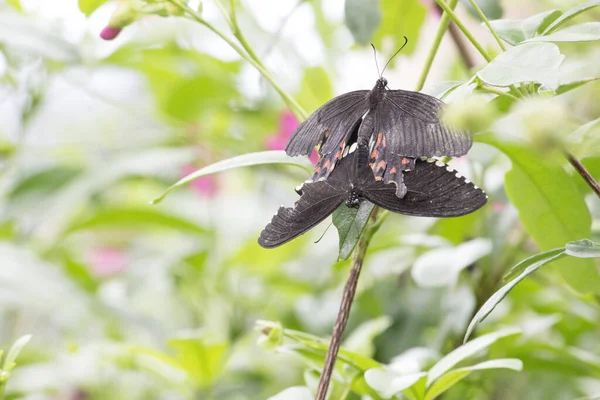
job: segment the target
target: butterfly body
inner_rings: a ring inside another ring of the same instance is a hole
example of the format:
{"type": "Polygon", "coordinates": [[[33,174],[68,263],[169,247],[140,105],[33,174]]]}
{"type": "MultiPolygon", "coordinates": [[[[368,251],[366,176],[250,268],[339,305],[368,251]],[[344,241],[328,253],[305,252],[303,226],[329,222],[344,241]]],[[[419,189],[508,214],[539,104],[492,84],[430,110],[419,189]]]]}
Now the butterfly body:
{"type": "Polygon", "coordinates": [[[431,217],[451,217],[464,215],[474,211],[483,206],[488,200],[484,192],[439,161],[431,160],[415,160],[414,170],[405,173],[404,181],[407,187],[407,194],[402,198],[396,197],[396,187],[375,178],[369,164],[363,158],[367,156],[365,149],[360,147],[340,160],[328,179],[315,182],[307,182],[302,186],[300,198],[292,208],[281,207],[271,221],[261,233],[258,241],[261,246],[267,248],[276,247],[289,241],[304,233],[322,221],[344,203],[347,207],[356,208],[364,201],[368,201],[393,212],[407,215],[431,217]]]}
{"type": "Polygon", "coordinates": [[[403,173],[406,169],[402,161],[408,158],[447,156],[460,156],[466,154],[472,145],[472,136],[466,132],[450,128],[441,122],[439,114],[444,103],[436,98],[422,93],[403,90],[389,90],[386,78],[380,76],[372,90],[360,90],[346,93],[334,98],[322,106],[301,123],[291,137],[285,149],[287,154],[291,156],[310,154],[317,145],[320,155],[312,180],[317,181],[327,179],[344,153],[346,148],[355,141],[359,147],[366,147],[371,152],[369,162],[376,177],[386,183],[395,182],[397,198],[406,195],[407,188],[403,181],[403,173]]]}

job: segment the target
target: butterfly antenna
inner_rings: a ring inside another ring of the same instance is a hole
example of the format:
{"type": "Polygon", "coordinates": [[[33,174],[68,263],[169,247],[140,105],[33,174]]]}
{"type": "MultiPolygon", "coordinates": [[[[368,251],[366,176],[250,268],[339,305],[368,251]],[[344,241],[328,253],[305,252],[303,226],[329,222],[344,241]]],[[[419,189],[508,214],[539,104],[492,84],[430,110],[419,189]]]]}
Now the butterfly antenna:
{"type": "Polygon", "coordinates": [[[381,74],[378,65],[377,56],[377,52],[375,47],[372,42],[371,45],[372,49],[373,48],[374,55],[374,59],[375,61],[378,74],[379,77],[381,77],[381,74]]]}
{"type": "Polygon", "coordinates": [[[320,242],[322,240],[326,233],[333,223],[333,220],[332,223],[331,221],[325,230],[319,238],[319,239],[314,242],[316,244],[320,242]]]}
{"type": "Polygon", "coordinates": [[[381,72],[382,75],[388,65],[397,54],[405,47],[408,42],[408,38],[405,36],[403,36],[405,40],[404,44],[395,52],[385,65],[382,71],[381,72]]]}

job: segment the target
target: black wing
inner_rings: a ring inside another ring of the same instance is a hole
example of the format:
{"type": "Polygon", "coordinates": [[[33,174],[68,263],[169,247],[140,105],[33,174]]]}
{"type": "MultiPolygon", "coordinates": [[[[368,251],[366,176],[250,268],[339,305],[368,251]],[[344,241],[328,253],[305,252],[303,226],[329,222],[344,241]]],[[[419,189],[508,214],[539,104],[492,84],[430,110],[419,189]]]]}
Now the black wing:
{"type": "Polygon", "coordinates": [[[347,93],[334,98],[322,106],[301,123],[293,134],[285,149],[286,153],[291,156],[304,155],[309,155],[317,145],[321,145],[320,154],[328,154],[338,150],[342,142],[354,127],[356,123],[368,110],[368,90],[361,90],[347,93]]]}
{"type": "Polygon", "coordinates": [[[396,197],[395,186],[378,181],[364,173],[360,175],[363,188],[363,196],[375,204],[394,212],[408,215],[432,217],[455,217],[471,213],[485,205],[488,200],[485,192],[458,174],[445,164],[434,160],[428,161],[417,159],[414,170],[403,173],[405,184],[408,190],[406,195],[400,199],[396,197]]]}
{"type": "Polygon", "coordinates": [[[472,136],[467,132],[452,129],[444,125],[440,120],[439,112],[445,103],[436,98],[422,93],[399,90],[386,90],[381,101],[375,110],[375,134],[382,133],[386,140],[386,151],[378,156],[386,160],[391,158],[391,154],[410,157],[457,156],[465,155],[471,147],[473,142],[472,136]]]}
{"type": "Polygon", "coordinates": [[[273,248],[281,245],[301,235],[322,221],[333,212],[346,198],[349,185],[346,170],[339,168],[333,172],[343,180],[331,179],[319,182],[305,183],[302,188],[302,195],[293,208],[280,207],[277,213],[261,233],[258,242],[263,248],[273,248]]]}

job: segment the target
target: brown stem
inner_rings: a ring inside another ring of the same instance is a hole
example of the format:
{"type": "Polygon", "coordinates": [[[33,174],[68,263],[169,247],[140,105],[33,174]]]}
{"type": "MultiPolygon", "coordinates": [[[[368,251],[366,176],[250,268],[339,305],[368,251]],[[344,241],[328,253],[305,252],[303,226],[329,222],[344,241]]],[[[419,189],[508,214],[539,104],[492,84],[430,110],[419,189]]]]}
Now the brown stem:
{"type": "Polygon", "coordinates": [[[565,155],[571,164],[577,171],[586,182],[592,189],[600,199],[600,185],[589,172],[585,167],[572,153],[566,152],[565,155]]]}
{"type": "Polygon", "coordinates": [[[334,326],[330,343],[315,398],[315,400],[325,400],[337,356],[341,343],[342,336],[348,319],[356,290],[359,277],[369,243],[373,235],[380,225],[377,219],[378,207],[375,207],[370,218],[368,225],[365,227],[365,231],[358,243],[357,248],[354,254],[348,279],[345,286],[338,315],[334,326]]]}
{"type": "MultiPolygon", "coordinates": [[[[448,26],[448,30],[452,39],[456,46],[465,65],[468,70],[471,70],[475,64],[472,55],[469,53],[468,48],[464,39],[456,25],[452,21],[448,26]]],[[[433,4],[438,14],[442,15],[443,11],[441,7],[437,4],[433,4]]]]}
{"type": "Polygon", "coordinates": [[[467,69],[470,70],[474,67],[475,64],[472,56],[469,52],[468,48],[463,36],[461,35],[459,30],[454,23],[450,23],[448,28],[450,35],[456,46],[467,69]]]}

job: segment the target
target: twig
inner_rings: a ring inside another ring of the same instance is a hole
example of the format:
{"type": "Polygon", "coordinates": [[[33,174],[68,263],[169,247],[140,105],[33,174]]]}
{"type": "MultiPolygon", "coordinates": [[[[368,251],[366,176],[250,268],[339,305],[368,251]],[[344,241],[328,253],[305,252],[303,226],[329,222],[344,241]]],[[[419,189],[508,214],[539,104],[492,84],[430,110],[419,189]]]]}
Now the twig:
{"type": "Polygon", "coordinates": [[[348,319],[356,290],[359,277],[367,250],[370,240],[381,224],[382,218],[377,219],[377,214],[380,207],[375,207],[373,211],[368,224],[365,228],[364,232],[357,245],[352,261],[352,266],[350,270],[348,279],[345,285],[340,307],[333,331],[324,366],[320,378],[315,400],[325,400],[337,356],[341,343],[342,336],[348,319]]]}
{"type": "Polygon", "coordinates": [[[589,172],[585,167],[572,153],[566,152],[565,155],[568,160],[586,182],[592,189],[600,199],[600,185],[589,172]]]}
{"type": "Polygon", "coordinates": [[[448,32],[449,30],[450,35],[456,46],[467,69],[470,70],[474,67],[475,64],[473,60],[472,56],[469,52],[463,37],[460,34],[458,29],[454,23],[450,23],[448,27],[448,32]]]}
{"type": "Polygon", "coordinates": [[[446,4],[444,0],[435,0],[438,5],[444,10],[445,14],[448,14],[449,16],[457,26],[463,33],[484,58],[489,63],[492,59],[485,50],[482,46],[460,20],[456,15],[450,6],[446,4]]]}

